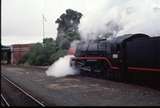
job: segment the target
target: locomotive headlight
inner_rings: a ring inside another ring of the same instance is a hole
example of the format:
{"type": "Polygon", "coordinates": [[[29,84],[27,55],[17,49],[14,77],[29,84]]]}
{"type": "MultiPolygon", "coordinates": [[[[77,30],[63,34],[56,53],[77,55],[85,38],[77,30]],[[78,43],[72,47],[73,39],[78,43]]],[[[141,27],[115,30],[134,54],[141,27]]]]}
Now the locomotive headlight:
{"type": "Polygon", "coordinates": [[[118,58],[118,54],[113,54],[112,57],[113,59],[117,59],[118,58]]]}

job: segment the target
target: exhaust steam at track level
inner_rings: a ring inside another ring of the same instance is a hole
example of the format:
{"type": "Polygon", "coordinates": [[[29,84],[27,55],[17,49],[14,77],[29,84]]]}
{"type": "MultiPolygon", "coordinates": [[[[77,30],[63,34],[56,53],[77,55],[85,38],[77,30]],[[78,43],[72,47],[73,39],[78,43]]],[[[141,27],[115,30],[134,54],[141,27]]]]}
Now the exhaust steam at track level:
{"type": "Polygon", "coordinates": [[[70,75],[75,75],[79,73],[78,70],[75,69],[71,67],[70,66],[69,62],[70,64],[70,58],[75,56],[71,55],[67,55],[63,57],[61,57],[54,63],[50,66],[46,72],[47,76],[62,77],[64,77],[70,75]]]}

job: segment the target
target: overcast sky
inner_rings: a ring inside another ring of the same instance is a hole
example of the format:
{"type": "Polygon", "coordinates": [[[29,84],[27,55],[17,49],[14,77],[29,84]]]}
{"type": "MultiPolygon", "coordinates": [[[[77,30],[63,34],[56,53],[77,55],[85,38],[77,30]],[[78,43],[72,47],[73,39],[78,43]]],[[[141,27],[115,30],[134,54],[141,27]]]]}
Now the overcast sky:
{"type": "MultiPolygon", "coordinates": [[[[57,24],[55,24],[55,20],[63,13],[65,12],[65,10],[69,8],[80,12],[83,14],[83,18],[87,17],[88,14],[98,14],[99,11],[103,10],[103,14],[105,11],[107,14],[107,11],[110,7],[123,5],[130,0],[7,0],[2,0],[2,8],[1,19],[2,25],[1,41],[3,45],[8,45],[20,43],[29,43],[42,42],[42,37],[43,39],[42,32],[42,14],[44,14],[47,20],[47,22],[45,22],[45,37],[51,37],[55,39],[57,34],[56,35],[57,32],[56,27],[57,29],[57,24]]],[[[160,0],[155,0],[159,6],[160,6],[160,0]]],[[[135,0],[135,1],[139,1],[140,0],[135,0]]],[[[134,1],[134,0],[132,0],[130,1],[134,1]]],[[[147,0],[150,1],[152,0],[147,0]]]]}
{"type": "Polygon", "coordinates": [[[93,9],[99,7],[96,5],[103,5],[104,0],[99,0],[98,4],[92,0],[2,0],[2,19],[1,17],[2,23],[2,33],[1,37],[2,41],[2,44],[7,45],[19,43],[24,43],[41,42],[43,37],[42,34],[42,16],[43,12],[46,18],[47,18],[47,22],[45,22],[45,33],[46,37],[49,37],[56,38],[56,32],[57,24],[55,24],[55,20],[63,13],[65,12],[65,10],[69,8],[74,9],[80,11],[85,11],[87,6],[88,11],[93,10],[93,9]]]}

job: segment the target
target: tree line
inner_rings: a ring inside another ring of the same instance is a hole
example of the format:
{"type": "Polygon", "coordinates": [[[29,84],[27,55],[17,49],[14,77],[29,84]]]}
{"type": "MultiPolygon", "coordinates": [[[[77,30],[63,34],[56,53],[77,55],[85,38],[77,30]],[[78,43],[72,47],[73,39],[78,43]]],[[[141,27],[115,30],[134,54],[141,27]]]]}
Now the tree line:
{"type": "Polygon", "coordinates": [[[58,24],[57,33],[57,37],[55,41],[53,38],[47,38],[43,39],[43,43],[37,43],[33,45],[30,51],[26,54],[24,56],[19,62],[19,64],[39,65],[50,65],[60,57],[61,57],[67,54],[68,48],[70,47],[70,43],[74,40],[80,40],[80,36],[78,28],[79,22],[80,24],[80,20],[82,16],[83,15],[79,12],[75,11],[71,9],[67,9],[65,14],[64,12],[63,14],[54,22],[58,24]]]}

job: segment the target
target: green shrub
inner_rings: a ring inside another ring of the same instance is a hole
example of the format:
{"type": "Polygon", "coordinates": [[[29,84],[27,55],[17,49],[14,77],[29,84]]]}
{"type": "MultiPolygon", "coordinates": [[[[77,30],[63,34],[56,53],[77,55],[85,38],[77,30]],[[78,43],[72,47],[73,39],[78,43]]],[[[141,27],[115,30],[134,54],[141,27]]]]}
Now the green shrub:
{"type": "Polygon", "coordinates": [[[49,65],[53,63],[53,62],[54,61],[50,60],[50,56],[56,52],[56,46],[55,41],[51,38],[45,38],[43,41],[43,43],[37,43],[34,45],[32,47],[30,51],[30,52],[27,53],[19,63],[24,63],[32,65],[49,65]]]}
{"type": "Polygon", "coordinates": [[[53,53],[50,57],[51,62],[52,61],[54,61],[58,60],[59,57],[62,57],[66,55],[67,54],[67,50],[63,49],[58,49],[57,52],[53,53]]]}

